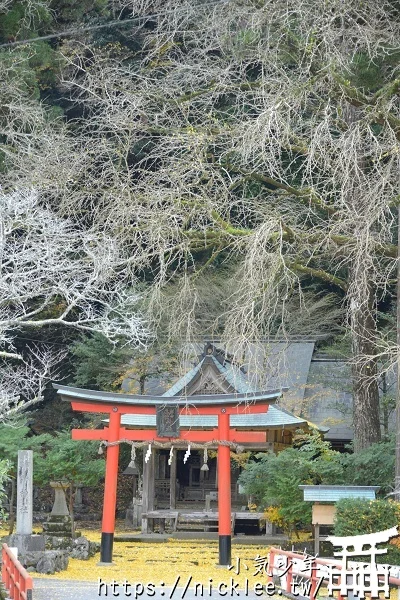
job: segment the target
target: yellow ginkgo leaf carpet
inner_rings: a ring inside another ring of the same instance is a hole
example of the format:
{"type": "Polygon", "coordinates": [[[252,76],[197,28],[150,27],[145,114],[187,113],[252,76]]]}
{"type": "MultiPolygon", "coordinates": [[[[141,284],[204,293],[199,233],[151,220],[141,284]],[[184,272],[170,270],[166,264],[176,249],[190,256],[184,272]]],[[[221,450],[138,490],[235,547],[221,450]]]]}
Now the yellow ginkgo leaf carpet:
{"type": "MultiPolygon", "coordinates": [[[[86,581],[113,580],[121,582],[126,580],[132,583],[139,582],[145,584],[152,583],[157,587],[161,585],[185,587],[189,579],[192,590],[195,583],[210,584],[210,580],[215,583],[222,582],[230,583],[232,576],[241,588],[247,584],[251,590],[257,582],[266,585],[266,577],[268,548],[264,545],[256,546],[234,545],[232,549],[232,566],[230,570],[218,566],[218,541],[210,540],[171,540],[164,543],[138,542],[114,542],[113,566],[97,566],[99,554],[86,561],[70,558],[68,569],[53,575],[34,574],[35,578],[40,577],[86,581]]],[[[100,541],[100,533],[91,531],[81,531],[91,541],[100,541]]]]}

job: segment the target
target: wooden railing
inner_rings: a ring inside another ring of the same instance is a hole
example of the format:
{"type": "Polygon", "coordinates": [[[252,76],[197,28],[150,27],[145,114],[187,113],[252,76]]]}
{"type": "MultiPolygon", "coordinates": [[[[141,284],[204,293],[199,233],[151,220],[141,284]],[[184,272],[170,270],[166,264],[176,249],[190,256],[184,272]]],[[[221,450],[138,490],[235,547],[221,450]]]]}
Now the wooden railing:
{"type": "MultiPolygon", "coordinates": [[[[306,593],[295,594],[300,598],[305,597],[314,600],[316,599],[320,586],[325,584],[324,579],[322,579],[321,568],[325,567],[334,566],[338,573],[339,580],[336,585],[340,585],[340,572],[342,568],[342,564],[338,561],[326,559],[322,559],[318,557],[308,557],[312,560],[309,565],[307,563],[307,569],[303,568],[307,558],[305,554],[300,554],[271,547],[269,553],[267,576],[268,582],[273,582],[274,575],[279,576],[279,572],[282,571],[281,576],[284,574],[284,582],[281,590],[286,594],[291,595],[294,577],[298,577],[302,580],[309,580],[309,586],[301,585],[301,591],[306,591],[306,593]],[[276,559],[279,555],[287,558],[287,565],[277,565],[276,559]],[[289,569],[289,561],[291,561],[289,569]]],[[[400,578],[389,576],[389,584],[398,588],[400,598],[400,578]]],[[[344,600],[338,591],[337,600],[344,600]]]]}
{"type": "Polygon", "coordinates": [[[11,600],[32,600],[33,588],[33,582],[31,577],[29,574],[21,564],[7,545],[8,544],[2,543],[2,582],[7,591],[11,600]]]}
{"type": "MultiPolygon", "coordinates": [[[[181,485],[179,489],[179,496],[182,491],[185,499],[203,501],[205,500],[205,496],[211,491],[217,491],[217,489],[214,482],[204,481],[196,485],[188,486],[181,485]]],[[[155,479],[155,491],[159,500],[164,501],[169,499],[170,495],[170,489],[171,483],[170,479],[159,479],[155,479]]],[[[233,482],[231,485],[231,496],[233,503],[242,500],[245,504],[245,496],[239,493],[237,483],[233,482]]]]}

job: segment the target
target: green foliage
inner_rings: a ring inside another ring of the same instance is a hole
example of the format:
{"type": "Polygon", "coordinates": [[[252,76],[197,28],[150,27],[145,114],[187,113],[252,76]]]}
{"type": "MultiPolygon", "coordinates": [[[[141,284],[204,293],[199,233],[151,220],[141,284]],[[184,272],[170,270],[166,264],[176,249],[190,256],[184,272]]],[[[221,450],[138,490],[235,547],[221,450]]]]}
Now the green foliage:
{"type": "Polygon", "coordinates": [[[251,57],[260,40],[260,33],[250,29],[242,29],[238,31],[232,32],[230,36],[226,38],[226,43],[229,48],[229,50],[237,60],[242,60],[248,57],[251,57]]]}
{"type": "Polygon", "coordinates": [[[29,39],[49,32],[50,28],[60,29],[60,22],[71,24],[82,23],[89,17],[104,17],[111,16],[107,8],[108,0],[84,0],[80,2],[73,0],[31,0],[30,2],[18,1],[14,2],[8,7],[0,11],[0,36],[5,42],[17,39],[29,39]]]}
{"type": "Polygon", "coordinates": [[[82,21],[89,16],[104,15],[108,15],[107,7],[108,3],[107,0],[83,0],[79,2],[75,0],[52,0],[50,3],[50,7],[55,13],[57,21],[74,23],[77,22],[82,21]]]}
{"type": "Polygon", "coordinates": [[[334,527],[334,534],[340,536],[359,535],[381,531],[397,525],[398,512],[398,508],[395,503],[380,499],[371,501],[369,500],[348,498],[338,501],[334,527]]]}
{"type": "Polygon", "coordinates": [[[394,479],[395,475],[395,440],[393,434],[389,440],[373,444],[369,448],[362,450],[355,454],[349,454],[341,456],[345,469],[345,477],[347,482],[356,485],[376,485],[380,486],[379,494],[385,495],[393,490],[394,479]]]}
{"type": "MultiPolygon", "coordinates": [[[[21,46],[9,51],[0,51],[0,71],[7,81],[8,85],[4,90],[12,90],[14,95],[20,95],[30,105],[34,100],[38,101],[42,92],[55,86],[58,80],[59,72],[63,64],[63,57],[47,43],[41,41],[32,43],[27,46],[21,46]]],[[[60,107],[54,106],[48,109],[46,114],[42,117],[53,120],[64,113],[60,107]]],[[[7,93],[4,91],[3,102],[6,104],[15,99],[10,97],[12,92],[7,93]]],[[[4,109],[0,119],[7,119],[9,115],[4,109]]],[[[20,125],[19,120],[14,123],[15,128],[20,125]]]]}
{"type": "MultiPolygon", "coordinates": [[[[40,94],[35,71],[29,65],[29,56],[28,51],[24,48],[19,48],[12,53],[1,52],[0,56],[2,71],[5,75],[9,84],[9,89],[14,88],[16,93],[23,97],[30,98],[31,101],[39,99],[40,94]]],[[[9,115],[3,108],[3,112],[0,116],[1,120],[6,120],[9,115]]],[[[7,102],[11,101],[11,97],[7,96],[3,99],[7,102]]],[[[19,121],[15,123],[16,127],[20,126],[19,121]]]]}
{"type": "Polygon", "coordinates": [[[49,44],[41,41],[30,44],[30,57],[28,63],[30,68],[34,71],[37,83],[37,84],[41,90],[46,89],[55,85],[57,81],[59,70],[63,62],[63,60],[59,53],[52,49],[49,44]]]}
{"type": "Polygon", "coordinates": [[[46,2],[34,2],[29,3],[25,2],[13,2],[12,6],[3,14],[0,13],[0,37],[5,41],[11,41],[15,38],[22,39],[32,37],[41,31],[51,23],[52,17],[50,8],[46,2]]]}
{"type": "MultiPolygon", "coordinates": [[[[7,478],[11,480],[11,492],[8,500],[10,505],[9,517],[9,532],[12,533],[15,519],[13,500],[15,492],[15,484],[18,460],[18,450],[30,449],[32,445],[40,447],[46,436],[38,436],[31,438],[29,436],[31,432],[24,419],[19,418],[5,423],[0,424],[0,465],[7,469],[7,478]]],[[[0,507],[2,498],[5,494],[1,484],[2,481],[0,473],[0,507]]],[[[0,511],[0,520],[4,517],[4,513],[0,511]]]]}
{"type": "Polygon", "coordinates": [[[322,345],[321,348],[325,354],[332,358],[343,359],[348,359],[351,355],[351,338],[349,332],[336,336],[333,340],[331,338],[327,345],[322,345]]]}
{"type": "Polygon", "coordinates": [[[46,484],[52,481],[66,482],[70,485],[83,484],[90,486],[96,485],[104,475],[105,461],[97,456],[98,443],[89,441],[73,441],[69,431],[65,431],[52,436],[47,434],[42,437],[39,445],[33,437],[31,445],[34,451],[34,480],[39,484],[46,484]]]}
{"type": "MultiPolygon", "coordinates": [[[[0,11],[0,42],[7,43],[16,40],[29,40],[61,28],[54,20],[62,20],[66,23],[75,23],[83,20],[86,15],[105,15],[107,0],[88,0],[81,2],[66,0],[64,2],[34,0],[30,2],[14,2],[8,7],[0,11]]],[[[55,87],[58,80],[59,73],[65,63],[62,53],[50,43],[46,41],[37,41],[5,50],[0,51],[0,58],[7,70],[7,77],[15,77],[15,83],[17,88],[26,90],[34,98],[39,99],[41,91],[55,87]]],[[[60,107],[55,106],[57,115],[61,112],[60,107]]]]}
{"type": "Polygon", "coordinates": [[[71,517],[71,530],[73,537],[75,532],[73,509],[74,492],[77,485],[82,484],[86,486],[95,486],[105,474],[105,461],[97,454],[98,443],[89,441],[73,441],[69,431],[64,431],[55,435],[43,434],[39,443],[37,438],[32,438],[31,446],[34,451],[34,481],[39,485],[47,484],[53,481],[61,483],[65,489],[69,488],[69,510],[71,517]]]}
{"type": "MultiPolygon", "coordinates": [[[[40,91],[55,85],[59,71],[63,61],[61,54],[45,41],[36,41],[26,45],[16,47],[11,50],[6,49],[1,51],[0,60],[7,78],[15,80],[16,89],[24,90],[32,97],[39,99],[40,91]]],[[[22,2],[14,2],[11,8],[2,15],[0,11],[0,41],[5,43],[19,39],[28,39],[36,37],[47,31],[53,19],[50,8],[46,2],[33,2],[28,3],[22,2]]]]}
{"type": "Polygon", "coordinates": [[[17,3],[12,9],[8,11],[5,15],[3,14],[0,21],[0,34],[3,39],[8,40],[16,36],[20,29],[21,22],[24,15],[24,11],[23,7],[21,3],[17,3]]]}
{"type": "Polygon", "coordinates": [[[375,92],[384,86],[388,78],[390,79],[393,71],[393,67],[395,67],[394,73],[396,73],[396,64],[398,67],[399,53],[397,49],[387,48],[385,53],[377,56],[372,60],[365,51],[360,51],[355,53],[349,66],[350,75],[349,79],[352,85],[366,92],[375,92]]]}
{"type": "Polygon", "coordinates": [[[71,349],[73,357],[74,369],[75,373],[73,383],[78,386],[86,388],[95,389],[111,390],[115,388],[115,381],[129,362],[132,357],[132,349],[128,347],[116,347],[103,336],[100,334],[96,334],[90,337],[83,338],[72,345],[71,349]]]}
{"type": "Polygon", "coordinates": [[[4,487],[6,483],[9,478],[9,474],[10,466],[9,461],[4,459],[0,459],[0,526],[5,517],[5,511],[2,505],[4,500],[6,496],[5,492],[4,487]]]}
{"type": "Polygon", "coordinates": [[[384,84],[384,80],[381,61],[377,62],[372,61],[365,52],[359,52],[354,55],[351,66],[352,70],[351,83],[357,87],[369,90],[379,89],[384,84]]]}
{"type": "MultiPolygon", "coordinates": [[[[367,534],[385,530],[397,525],[400,523],[400,504],[382,499],[372,501],[360,499],[342,499],[336,505],[337,509],[334,526],[334,534],[338,536],[347,536],[367,534]]],[[[388,548],[388,553],[377,557],[377,562],[388,562],[392,564],[400,564],[400,548],[395,544],[390,543],[379,545],[379,547],[388,548]]],[[[364,560],[361,556],[359,560],[364,560]]]]}
{"type": "Polygon", "coordinates": [[[24,421],[14,422],[15,423],[0,424],[0,460],[5,461],[3,460],[9,461],[10,468],[13,463],[16,467],[18,450],[26,449],[29,445],[29,440],[26,438],[30,431],[29,427],[25,423],[24,421]]]}
{"type": "Polygon", "coordinates": [[[343,467],[340,460],[340,454],[332,450],[327,442],[322,441],[317,431],[310,434],[301,433],[296,442],[299,448],[289,448],[276,455],[271,453],[256,455],[256,461],[248,463],[239,478],[239,482],[243,485],[247,494],[251,495],[258,506],[263,509],[269,506],[277,506],[285,528],[289,530],[299,524],[309,524],[311,520],[311,504],[303,501],[303,493],[298,486],[303,484],[334,483],[340,483],[343,477],[343,467]]]}
{"type": "Polygon", "coordinates": [[[299,431],[292,442],[294,446],[277,454],[257,454],[256,460],[246,465],[239,479],[246,491],[260,508],[271,506],[277,507],[285,528],[289,529],[299,523],[311,523],[311,504],[303,501],[303,493],[297,486],[307,484],[328,484],[379,485],[383,494],[391,490],[394,478],[394,440],[378,443],[356,454],[342,454],[331,449],[329,443],[322,440],[315,430],[310,435],[299,431]]]}
{"type": "Polygon", "coordinates": [[[63,480],[73,484],[83,482],[88,486],[95,485],[104,474],[104,460],[99,459],[97,453],[98,446],[96,442],[72,440],[70,431],[64,431],[55,435],[45,434],[37,436],[28,437],[30,430],[22,421],[17,424],[0,424],[0,461],[8,465],[9,470],[16,469],[18,450],[25,449],[31,449],[34,453],[34,480],[39,484],[45,484],[53,480],[59,481],[63,480]]]}
{"type": "MultiPolygon", "coordinates": [[[[34,466],[33,473],[34,482],[39,485],[45,485],[52,481],[62,482],[70,491],[70,511],[72,519],[72,531],[74,530],[73,511],[73,496],[76,485],[95,486],[104,475],[105,469],[105,462],[97,453],[98,446],[96,442],[72,440],[70,431],[64,431],[54,435],[46,434],[29,437],[30,430],[23,421],[0,425],[0,505],[4,495],[3,484],[8,476],[15,477],[17,464],[18,450],[25,449],[30,449],[34,452],[33,461],[34,466]]],[[[0,521],[5,516],[0,510],[0,521]]],[[[12,522],[11,511],[10,512],[10,521],[12,522]]]]}
{"type": "Polygon", "coordinates": [[[303,495],[298,486],[302,483],[306,483],[309,477],[309,467],[299,452],[293,449],[287,449],[277,455],[271,454],[256,454],[256,462],[249,463],[239,478],[240,483],[252,498],[258,507],[263,509],[269,506],[278,506],[285,528],[289,529],[299,522],[305,523],[311,520],[311,507],[302,500],[303,495]]]}
{"type": "Polygon", "coordinates": [[[165,346],[146,353],[136,351],[129,346],[119,345],[115,346],[100,334],[95,334],[89,338],[84,338],[80,341],[73,344],[71,348],[73,356],[75,374],[73,383],[79,386],[94,389],[112,390],[119,389],[124,380],[129,381],[129,392],[144,394],[147,380],[153,377],[165,376],[166,385],[170,377],[177,369],[177,359],[174,350],[170,347],[165,346]]]}

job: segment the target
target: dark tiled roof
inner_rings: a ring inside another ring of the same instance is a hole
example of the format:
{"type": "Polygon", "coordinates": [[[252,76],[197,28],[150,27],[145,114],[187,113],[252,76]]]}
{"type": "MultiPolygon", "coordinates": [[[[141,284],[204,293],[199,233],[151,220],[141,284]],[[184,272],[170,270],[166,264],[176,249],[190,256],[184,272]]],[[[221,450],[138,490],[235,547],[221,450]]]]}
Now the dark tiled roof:
{"type": "Polygon", "coordinates": [[[329,427],[329,433],[325,438],[335,440],[349,440],[353,439],[352,416],[352,402],[350,365],[344,361],[326,360],[316,360],[311,362],[309,377],[304,399],[303,412],[311,421],[329,427]]]}

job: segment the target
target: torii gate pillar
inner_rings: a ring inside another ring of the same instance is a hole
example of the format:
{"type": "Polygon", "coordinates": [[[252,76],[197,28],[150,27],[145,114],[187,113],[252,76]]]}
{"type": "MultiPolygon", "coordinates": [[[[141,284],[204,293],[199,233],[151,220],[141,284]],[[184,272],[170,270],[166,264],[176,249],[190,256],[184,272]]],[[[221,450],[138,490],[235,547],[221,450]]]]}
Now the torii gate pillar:
{"type": "MultiPolygon", "coordinates": [[[[105,493],[103,509],[100,565],[107,565],[112,563],[113,544],[115,527],[115,516],[117,488],[119,449],[119,444],[108,447],[107,452],[105,479],[105,493]]],[[[119,441],[121,418],[120,412],[111,412],[110,414],[108,442],[119,441]]]]}
{"type": "MultiPolygon", "coordinates": [[[[229,446],[223,445],[218,445],[218,501],[219,523],[218,529],[219,539],[219,565],[231,565],[231,538],[232,534],[231,527],[231,478],[230,455],[230,450],[229,446]]],[[[230,416],[223,407],[218,417],[218,432],[220,440],[229,440],[230,426],[230,416]]]]}

